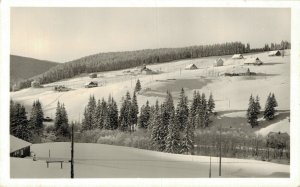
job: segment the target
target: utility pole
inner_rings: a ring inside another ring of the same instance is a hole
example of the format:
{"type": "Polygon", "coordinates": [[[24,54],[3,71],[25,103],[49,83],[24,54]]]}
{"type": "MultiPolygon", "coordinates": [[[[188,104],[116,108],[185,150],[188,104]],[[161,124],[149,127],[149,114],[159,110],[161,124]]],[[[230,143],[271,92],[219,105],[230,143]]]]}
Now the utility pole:
{"type": "Polygon", "coordinates": [[[219,136],[219,147],[220,145],[219,152],[219,176],[221,176],[221,156],[222,158],[221,150],[222,152],[221,145],[222,147],[221,140],[221,125],[220,123],[219,136]]]}
{"type": "Polygon", "coordinates": [[[210,160],[209,173],[209,178],[211,178],[211,146],[209,151],[210,153],[210,160]]]}
{"type": "Polygon", "coordinates": [[[72,123],[71,136],[71,178],[74,178],[74,123],[72,123]]]}

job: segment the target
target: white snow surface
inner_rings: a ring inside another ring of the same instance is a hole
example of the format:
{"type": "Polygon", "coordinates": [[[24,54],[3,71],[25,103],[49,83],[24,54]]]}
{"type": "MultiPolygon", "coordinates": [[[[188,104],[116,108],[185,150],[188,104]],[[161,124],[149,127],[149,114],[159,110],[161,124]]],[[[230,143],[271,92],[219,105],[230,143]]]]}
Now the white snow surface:
{"type": "MultiPolygon", "coordinates": [[[[208,177],[209,169],[209,157],[205,156],[180,155],[126,147],[99,144],[83,143],[75,143],[75,178],[199,178],[208,177]]],[[[70,158],[70,142],[59,142],[53,143],[36,144],[32,145],[32,149],[37,155],[38,161],[34,161],[30,158],[11,158],[11,169],[10,173],[12,178],[70,178],[70,163],[67,162],[70,158]],[[51,163],[47,169],[45,160],[48,159],[49,149],[51,153],[51,159],[60,159],[65,160],[62,170],[59,163],[51,163]]],[[[290,169],[289,165],[278,164],[260,161],[252,160],[229,158],[222,158],[222,177],[289,177],[290,169]]],[[[218,166],[219,157],[212,157],[212,177],[218,177],[218,166]]]]}
{"type": "Polygon", "coordinates": [[[33,101],[38,99],[41,101],[45,115],[54,118],[57,101],[65,104],[68,115],[70,121],[82,119],[84,108],[87,104],[90,95],[94,94],[96,99],[107,98],[111,94],[115,99],[120,107],[121,101],[127,90],[132,94],[137,79],[141,80],[142,89],[141,93],[137,96],[139,106],[144,105],[148,99],[151,104],[155,104],[155,100],[163,101],[168,89],[173,95],[175,104],[177,104],[179,92],[183,86],[190,101],[192,99],[193,91],[196,90],[207,94],[212,93],[216,102],[216,111],[241,110],[246,110],[248,105],[250,94],[259,95],[262,108],[270,91],[275,94],[280,110],[290,110],[290,56],[278,57],[269,57],[267,52],[255,54],[245,54],[244,58],[258,57],[265,63],[260,66],[247,66],[243,65],[244,59],[232,60],[230,56],[211,57],[183,60],[146,66],[155,71],[161,71],[161,74],[145,75],[141,74],[135,76],[124,73],[124,70],[97,73],[97,78],[92,79],[85,75],[44,85],[44,88],[30,88],[11,93],[11,98],[25,105],[27,112],[30,112],[33,101]],[[250,68],[250,71],[258,73],[258,76],[248,77],[232,77],[216,76],[234,67],[241,67],[250,68]],[[102,86],[94,88],[84,88],[84,84],[91,80],[101,82],[102,86]],[[73,89],[67,92],[55,92],[53,89],[55,85],[64,85],[73,89]],[[224,66],[217,67],[213,67],[214,60],[221,57],[225,61],[224,66]],[[199,68],[195,70],[183,70],[189,64],[194,64],[199,68]]]}

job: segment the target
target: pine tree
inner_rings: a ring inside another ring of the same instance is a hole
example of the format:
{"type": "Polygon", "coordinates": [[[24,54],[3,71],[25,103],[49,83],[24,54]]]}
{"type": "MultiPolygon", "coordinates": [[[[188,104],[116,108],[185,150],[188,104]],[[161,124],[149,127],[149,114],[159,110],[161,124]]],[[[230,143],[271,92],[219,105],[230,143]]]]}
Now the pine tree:
{"type": "Polygon", "coordinates": [[[130,114],[129,122],[132,130],[133,128],[137,123],[138,119],[138,115],[139,111],[137,100],[136,94],[134,91],[130,107],[130,111],[129,114],[130,112],[129,116],[130,114]]]}
{"type": "MultiPolygon", "coordinates": [[[[157,111],[156,109],[152,117],[151,124],[151,143],[154,150],[163,151],[160,148],[160,144],[162,140],[162,138],[160,134],[160,129],[162,120],[161,115],[161,108],[157,108],[159,109],[157,111]]],[[[158,102],[155,103],[158,104],[158,102]]]]}
{"type": "Polygon", "coordinates": [[[212,93],[210,93],[210,94],[207,106],[209,114],[210,113],[211,114],[214,110],[215,108],[215,104],[212,93]]]}
{"type": "Polygon", "coordinates": [[[31,112],[30,117],[29,124],[30,128],[33,132],[34,134],[41,135],[43,130],[43,122],[44,116],[43,111],[41,105],[41,104],[38,99],[37,101],[34,101],[31,112]]]}
{"type": "Polygon", "coordinates": [[[188,99],[185,95],[185,94],[183,87],[180,93],[179,101],[176,110],[176,117],[179,124],[180,130],[180,131],[184,131],[183,130],[187,124],[188,120],[189,111],[188,104],[188,99]]]}
{"type": "Polygon", "coordinates": [[[110,126],[109,126],[107,118],[108,118],[108,107],[106,101],[105,102],[104,98],[102,98],[101,105],[100,121],[100,125],[102,125],[102,128],[106,129],[110,129],[110,126]]]}
{"type": "Polygon", "coordinates": [[[161,151],[165,151],[166,147],[166,141],[168,133],[168,127],[170,122],[170,118],[172,114],[175,110],[172,96],[170,92],[168,90],[166,98],[164,102],[161,106],[161,121],[159,124],[159,150],[161,151]]]}
{"type": "Polygon", "coordinates": [[[119,124],[120,122],[120,130],[125,131],[130,131],[130,114],[131,102],[131,98],[129,92],[127,92],[126,95],[125,99],[123,99],[123,101],[120,111],[119,124]]]}
{"type": "Polygon", "coordinates": [[[180,128],[179,124],[177,120],[174,112],[172,112],[170,116],[170,118],[168,128],[168,132],[166,140],[166,150],[164,151],[171,153],[180,153],[181,149],[180,134],[180,128]]]}
{"type": "Polygon", "coordinates": [[[136,85],[134,91],[134,92],[138,92],[137,93],[141,90],[141,84],[139,78],[136,83],[136,85]]]}
{"type": "Polygon", "coordinates": [[[101,102],[100,98],[97,102],[96,108],[95,110],[93,119],[95,120],[94,124],[96,128],[101,129],[103,128],[103,122],[101,117],[102,109],[101,102]]]}
{"type": "Polygon", "coordinates": [[[272,94],[270,93],[267,99],[264,112],[264,117],[265,119],[270,120],[274,119],[276,110],[275,111],[275,107],[279,106],[278,105],[276,100],[274,94],[272,94]]]}
{"type": "Polygon", "coordinates": [[[256,96],[255,102],[257,114],[260,114],[261,106],[260,105],[259,98],[260,97],[256,96]]]}
{"type": "Polygon", "coordinates": [[[69,134],[69,130],[68,117],[64,104],[61,104],[58,102],[56,110],[56,114],[54,124],[55,128],[55,132],[57,136],[62,136],[67,137],[69,134]]]}
{"type": "Polygon", "coordinates": [[[150,116],[150,111],[151,113],[150,109],[151,110],[149,105],[149,101],[147,99],[146,105],[143,105],[141,108],[141,110],[139,120],[139,127],[142,128],[147,129],[149,124],[150,116]]]}
{"type": "Polygon", "coordinates": [[[118,110],[117,105],[113,98],[114,97],[109,96],[108,102],[107,105],[107,112],[106,123],[107,129],[113,130],[118,128],[118,110]]]}
{"type": "Polygon", "coordinates": [[[94,128],[95,127],[96,119],[94,118],[95,116],[95,114],[94,114],[96,110],[96,101],[94,96],[92,96],[94,95],[90,96],[88,104],[86,108],[85,109],[84,114],[84,118],[82,122],[82,130],[90,130],[94,128]]]}
{"type": "Polygon", "coordinates": [[[192,113],[190,112],[189,114],[188,123],[183,132],[184,135],[182,143],[182,153],[189,153],[193,155],[194,153],[194,138],[195,124],[194,122],[195,118],[194,118],[192,113]]]}
{"type": "Polygon", "coordinates": [[[24,106],[18,103],[16,103],[11,100],[10,105],[10,134],[26,141],[27,141],[31,142],[33,133],[29,127],[28,121],[26,115],[26,111],[24,106]]]}
{"type": "Polygon", "coordinates": [[[257,122],[258,116],[257,118],[258,113],[257,110],[257,106],[253,97],[251,93],[251,95],[249,99],[249,103],[247,111],[247,118],[248,122],[251,126],[252,128],[258,125],[258,120],[257,122]]]}

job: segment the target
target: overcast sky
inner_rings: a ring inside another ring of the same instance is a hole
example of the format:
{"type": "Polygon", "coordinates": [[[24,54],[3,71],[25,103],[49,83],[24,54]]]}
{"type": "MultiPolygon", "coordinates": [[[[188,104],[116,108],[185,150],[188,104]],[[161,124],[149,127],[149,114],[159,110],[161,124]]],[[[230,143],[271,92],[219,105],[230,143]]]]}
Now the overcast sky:
{"type": "Polygon", "coordinates": [[[60,62],[64,62],[85,56],[101,52],[124,51],[151,48],[174,47],[181,47],[195,45],[219,43],[235,41],[249,42],[252,48],[261,47],[266,43],[277,42],[284,40],[290,41],[290,9],[238,8],[11,8],[11,54],[12,54],[60,62]]]}

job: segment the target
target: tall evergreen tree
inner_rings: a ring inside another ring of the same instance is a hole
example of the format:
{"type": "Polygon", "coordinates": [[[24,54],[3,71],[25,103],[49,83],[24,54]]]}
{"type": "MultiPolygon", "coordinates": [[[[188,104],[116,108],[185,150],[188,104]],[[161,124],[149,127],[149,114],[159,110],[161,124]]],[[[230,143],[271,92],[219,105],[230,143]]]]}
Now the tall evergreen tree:
{"type": "Polygon", "coordinates": [[[130,114],[129,120],[132,131],[133,129],[133,128],[136,124],[137,126],[138,116],[139,110],[137,101],[136,92],[134,92],[133,95],[130,107],[129,116],[130,114]]]}
{"type": "Polygon", "coordinates": [[[55,128],[55,132],[57,136],[62,136],[67,137],[69,134],[69,130],[68,117],[64,104],[61,104],[58,102],[56,110],[56,114],[54,124],[55,128]]]}
{"type": "Polygon", "coordinates": [[[255,102],[257,114],[260,114],[261,107],[259,98],[260,97],[256,96],[255,102]]]}
{"type": "Polygon", "coordinates": [[[96,108],[95,110],[93,119],[95,120],[94,124],[96,128],[102,129],[103,127],[103,118],[101,117],[102,111],[101,101],[100,98],[97,102],[96,108]]]}
{"type": "Polygon", "coordinates": [[[141,84],[139,79],[138,79],[135,86],[134,92],[138,92],[137,93],[141,90],[141,84]]]}
{"type": "Polygon", "coordinates": [[[172,114],[175,110],[172,96],[170,92],[168,90],[166,98],[164,102],[161,106],[161,121],[159,124],[159,150],[164,151],[166,150],[166,143],[168,132],[168,127],[170,122],[170,118],[172,114]]]}
{"type": "Polygon", "coordinates": [[[26,115],[26,111],[24,106],[18,103],[16,103],[11,100],[10,103],[10,134],[26,141],[32,141],[32,136],[33,134],[29,127],[28,122],[26,115]]]}
{"type": "Polygon", "coordinates": [[[180,131],[183,131],[188,122],[189,109],[188,106],[188,100],[185,94],[183,87],[180,93],[179,101],[176,110],[176,116],[175,116],[178,123],[179,123],[180,131]]]}
{"type": "MultiPolygon", "coordinates": [[[[154,111],[151,122],[151,142],[153,149],[160,151],[164,151],[160,148],[160,143],[162,142],[162,138],[160,132],[161,124],[162,120],[161,115],[161,108],[157,108],[159,109],[154,111]]],[[[158,104],[158,102],[155,103],[158,104]]]]}
{"type": "Polygon", "coordinates": [[[130,131],[130,114],[131,102],[131,98],[129,92],[127,92],[125,98],[124,97],[123,101],[120,111],[119,124],[120,122],[120,130],[125,131],[130,131]]]}
{"type": "Polygon", "coordinates": [[[84,113],[84,117],[82,123],[82,130],[90,130],[94,128],[95,126],[96,121],[95,116],[95,114],[94,114],[96,110],[96,101],[94,96],[92,94],[89,99],[88,105],[86,107],[84,113]]]}
{"type": "Polygon", "coordinates": [[[114,101],[113,97],[109,96],[107,110],[107,123],[106,121],[108,129],[113,130],[118,128],[118,110],[116,102],[114,101]]]}
{"type": "Polygon", "coordinates": [[[265,106],[264,114],[264,118],[268,120],[270,120],[274,119],[276,111],[275,108],[276,107],[278,106],[277,102],[273,93],[272,95],[271,92],[268,96],[265,106]]]}
{"type": "Polygon", "coordinates": [[[142,128],[147,129],[149,124],[150,116],[150,111],[151,113],[150,109],[151,110],[149,105],[149,101],[147,99],[146,105],[143,105],[141,108],[141,110],[139,120],[139,127],[142,128]]]}
{"type": "Polygon", "coordinates": [[[164,151],[171,153],[180,153],[181,149],[180,130],[180,126],[176,118],[175,113],[176,112],[172,112],[170,116],[168,128],[168,132],[166,140],[166,150],[164,151]]]}
{"type": "Polygon", "coordinates": [[[209,114],[210,113],[212,113],[213,112],[215,108],[215,104],[212,93],[210,93],[210,94],[207,106],[209,114]]]}
{"type": "Polygon", "coordinates": [[[252,128],[258,125],[258,123],[257,118],[258,120],[257,114],[258,116],[257,106],[253,97],[251,93],[251,95],[249,99],[249,103],[247,111],[247,118],[248,122],[251,126],[252,128]]]}
{"type": "Polygon", "coordinates": [[[43,122],[44,116],[41,104],[39,101],[39,100],[35,101],[34,101],[31,112],[30,117],[29,124],[30,128],[33,132],[34,133],[38,135],[41,135],[43,130],[43,122]]]}
{"type": "MultiPolygon", "coordinates": [[[[195,121],[195,117],[192,116],[194,115],[190,112],[189,114],[188,123],[183,132],[184,136],[183,134],[182,149],[181,153],[182,152],[185,153],[189,153],[193,155],[194,153],[194,138],[195,124],[194,119],[195,121]]],[[[192,108],[191,109],[192,111],[192,108]]]]}

